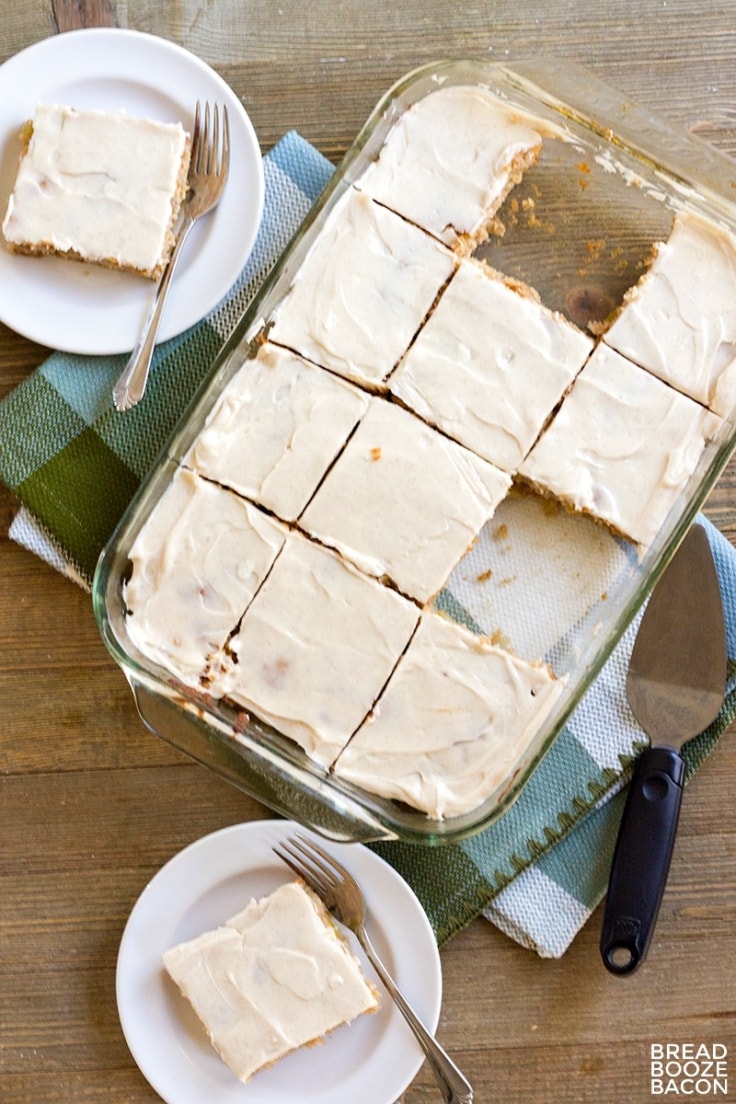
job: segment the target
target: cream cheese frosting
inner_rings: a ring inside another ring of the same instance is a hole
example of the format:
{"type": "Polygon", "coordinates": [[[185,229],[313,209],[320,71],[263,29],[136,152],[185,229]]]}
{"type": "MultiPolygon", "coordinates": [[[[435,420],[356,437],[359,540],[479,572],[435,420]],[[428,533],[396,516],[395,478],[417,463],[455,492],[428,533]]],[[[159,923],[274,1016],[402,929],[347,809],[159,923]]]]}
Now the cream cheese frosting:
{"type": "Polygon", "coordinates": [[[736,399],[736,239],[695,213],[678,214],[672,233],[599,345],[521,286],[465,255],[525,166],[538,157],[542,132],[481,87],[445,87],[416,102],[395,124],[377,161],[333,204],[276,310],[257,323],[264,343],[225,388],[184,462],[212,483],[182,472],[134,546],[132,578],[125,588],[131,639],[180,678],[259,718],[299,745],[313,762],[353,785],[440,818],[463,815],[506,791],[557,703],[563,686],[546,667],[529,664],[426,608],[503,500],[513,477],[597,520],[644,548],[651,544],[702,463],[704,453],[736,399]]]}
{"type": "Polygon", "coordinates": [[[269,575],[246,612],[239,630],[228,645],[233,659],[215,677],[211,691],[217,696],[226,696],[298,743],[312,759],[325,766],[334,755],[332,750],[343,745],[365,717],[414,631],[419,615],[415,606],[391,589],[362,574],[335,553],[295,533],[290,533],[269,575]]]}
{"type": "Polygon", "coordinates": [[[529,294],[523,294],[490,269],[473,261],[462,261],[432,313],[389,382],[390,391],[427,421],[505,471],[513,472],[530,449],[547,418],[593,349],[593,341],[558,313],[554,313],[529,294]]]}
{"type": "Polygon", "coordinates": [[[216,1051],[240,1080],[247,1082],[257,1071],[272,1064],[299,1047],[318,1041],[336,1028],[378,1008],[377,992],[364,978],[359,961],[342,938],[314,894],[298,881],[281,885],[268,896],[252,900],[244,910],[219,927],[164,952],[164,967],[195,1011],[216,1051]]]}
{"type": "Polygon", "coordinates": [[[537,127],[483,87],[458,85],[435,90],[409,107],[389,132],[378,158],[360,177],[357,185],[378,201],[411,220],[450,246],[472,246],[525,168],[538,158],[543,139],[537,127]]]}
{"type": "Polygon", "coordinates": [[[227,486],[273,511],[280,518],[290,522],[297,518],[368,405],[368,397],[358,389],[287,350],[268,343],[260,347],[255,358],[247,361],[225,388],[183,462],[205,476],[227,486]]]}
{"type": "Polygon", "coordinates": [[[456,563],[465,553],[510,487],[510,477],[463,447],[445,437],[396,404],[381,398],[373,398],[364,418],[300,519],[300,525],[316,538],[338,550],[362,570],[377,577],[388,576],[401,592],[420,601],[427,601],[441,588],[456,563]]]}
{"type": "Polygon", "coordinates": [[[127,633],[134,646],[187,685],[197,687],[210,659],[223,644],[240,619],[282,546],[285,530],[277,521],[228,491],[208,483],[187,470],[179,469],[134,541],[129,555],[133,574],[124,587],[127,633]]]}
{"type": "Polygon", "coordinates": [[[80,110],[53,104],[37,105],[29,147],[22,157],[2,228],[8,246],[71,254],[95,263],[110,263],[151,276],[157,272],[170,243],[168,237],[174,213],[173,206],[189,141],[181,124],[166,124],[132,117],[122,112],[80,110]]]}
{"type": "Polygon", "coordinates": [[[508,785],[560,694],[564,684],[554,678],[546,667],[530,665],[442,616],[427,609],[410,644],[372,712],[333,765],[337,777],[385,797],[402,801],[436,819],[471,812],[508,785]]]}
{"type": "Polygon", "coordinates": [[[650,269],[627,295],[622,308],[604,338],[609,345],[723,417],[729,416],[736,405],[736,238],[725,229],[693,212],[683,211],[677,215],[667,242],[659,243],[650,269]]]}
{"type": "Polygon", "coordinates": [[[269,338],[349,380],[379,388],[408,346],[456,263],[451,253],[427,235],[351,188],[340,198],[311,247],[283,303],[277,308],[269,338]]]}
{"type": "Polygon", "coordinates": [[[557,497],[576,510],[583,511],[603,521],[620,534],[645,547],[650,545],[699,463],[705,447],[721,425],[720,418],[606,346],[600,345],[576,380],[553,421],[519,469],[520,475],[538,488],[557,497]]]}

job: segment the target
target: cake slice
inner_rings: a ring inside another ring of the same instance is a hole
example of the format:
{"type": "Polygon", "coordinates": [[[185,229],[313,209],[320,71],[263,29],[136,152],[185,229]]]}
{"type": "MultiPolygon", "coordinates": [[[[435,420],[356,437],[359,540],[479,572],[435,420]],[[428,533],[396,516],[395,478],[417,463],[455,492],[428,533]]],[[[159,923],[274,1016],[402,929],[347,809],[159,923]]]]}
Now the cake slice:
{"type": "Polygon", "coordinates": [[[267,573],[283,544],[285,531],[279,522],[229,491],[205,481],[190,471],[180,469],[140,530],[129,553],[132,571],[124,587],[127,636],[145,656],[164,667],[184,684],[197,687],[206,672],[209,659],[224,645],[267,573]]]}
{"type": "Polygon", "coordinates": [[[558,413],[521,466],[518,475],[544,494],[556,497],[573,510],[585,512],[620,535],[646,548],[653,542],[669,511],[697,468],[707,443],[722,424],[719,417],[603,344],[598,346],[563,402],[558,413]]]}
{"type": "Polygon", "coordinates": [[[544,665],[531,665],[437,613],[427,609],[410,644],[373,711],[335,762],[335,776],[376,794],[402,801],[438,819],[470,812],[510,783],[564,687],[544,665]]]}
{"type": "Polygon", "coordinates": [[[376,989],[365,980],[358,960],[315,894],[300,881],[283,884],[268,896],[252,900],[244,910],[219,927],[168,950],[164,955],[164,967],[196,1012],[216,1052],[242,1082],[299,1048],[323,1041],[326,1034],[368,1012],[375,1012],[379,1005],[376,989]]]}
{"type": "Polygon", "coordinates": [[[233,636],[211,688],[213,695],[231,700],[299,744],[310,758],[323,766],[329,765],[371,708],[416,627],[419,615],[415,606],[392,589],[363,574],[332,551],[291,531],[268,577],[245,613],[238,632],[233,636]]]}
{"type": "Polygon", "coordinates": [[[593,349],[593,341],[561,315],[543,306],[529,289],[507,282],[498,273],[472,260],[463,260],[428,320],[389,382],[390,391],[428,422],[506,472],[513,472],[528,452],[551,413],[593,349]]]}
{"type": "Polygon", "coordinates": [[[268,343],[261,346],[255,358],[247,360],[222,392],[205,425],[183,461],[207,478],[218,482],[255,501],[285,521],[294,521],[312,496],[324,474],[367,407],[368,397],[354,386],[281,347],[268,343]]]}
{"type": "Polygon", "coordinates": [[[407,109],[389,133],[377,161],[370,165],[358,182],[358,186],[377,201],[405,217],[460,253],[470,253],[487,235],[496,212],[511,188],[520,180],[525,170],[538,159],[543,141],[539,127],[483,87],[457,85],[433,91],[407,109]]]}
{"type": "Polygon", "coordinates": [[[333,208],[307,254],[283,303],[277,308],[269,339],[344,377],[374,389],[379,389],[406,349],[454,267],[455,257],[430,236],[373,202],[367,196],[350,188],[333,208]]]}
{"type": "Polygon", "coordinates": [[[135,273],[153,280],[159,277],[169,257],[174,240],[173,228],[186,193],[190,148],[190,139],[180,123],[169,124],[133,117],[121,111],[80,110],[53,104],[38,104],[32,123],[23,127],[24,148],[2,227],[6,245],[11,252],[35,255],[53,255],[135,273]]]}
{"type": "Polygon", "coordinates": [[[374,396],[366,414],[300,519],[300,525],[316,539],[334,548],[368,574],[381,578],[386,575],[401,592],[423,603],[438,593],[457,562],[466,552],[509,489],[511,477],[442,434],[394,403],[374,396]]]}
{"type": "Polygon", "coordinates": [[[728,417],[736,404],[736,237],[729,231],[693,212],[683,211],[678,214],[667,241],[658,243],[651,267],[627,294],[621,308],[604,337],[607,344],[721,416],[728,417]]]}

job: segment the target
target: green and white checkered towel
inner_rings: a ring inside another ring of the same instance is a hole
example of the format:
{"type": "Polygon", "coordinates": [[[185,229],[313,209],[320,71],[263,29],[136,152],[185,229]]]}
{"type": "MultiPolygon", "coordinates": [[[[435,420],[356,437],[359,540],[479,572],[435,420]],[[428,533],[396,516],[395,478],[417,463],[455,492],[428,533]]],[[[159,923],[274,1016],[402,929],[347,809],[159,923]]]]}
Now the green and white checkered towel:
{"type": "MultiPolygon", "coordinates": [[[[231,330],[331,175],[332,166],[293,131],[284,137],[265,159],[266,195],[264,218],[256,246],[241,276],[222,303],[200,324],[157,349],[146,401],[123,417],[113,410],[110,393],[126,357],[85,357],[55,353],[0,404],[0,476],[15,492],[23,506],[11,529],[13,537],[83,583],[89,583],[99,554],[138,485],[150,468],[231,330]]],[[[545,956],[560,956],[604,894],[628,773],[645,738],[627,708],[624,685],[627,662],[635,630],[632,626],[514,806],[498,823],[466,842],[435,848],[393,843],[375,844],[376,849],[396,867],[422,900],[440,943],[482,913],[518,941],[545,956]]],[[[712,526],[708,527],[719,570],[726,611],[729,655],[736,658],[736,553],[712,526]]],[[[732,663],[726,702],[716,723],[684,748],[689,777],[711,750],[736,711],[736,664],[732,663]]]]}

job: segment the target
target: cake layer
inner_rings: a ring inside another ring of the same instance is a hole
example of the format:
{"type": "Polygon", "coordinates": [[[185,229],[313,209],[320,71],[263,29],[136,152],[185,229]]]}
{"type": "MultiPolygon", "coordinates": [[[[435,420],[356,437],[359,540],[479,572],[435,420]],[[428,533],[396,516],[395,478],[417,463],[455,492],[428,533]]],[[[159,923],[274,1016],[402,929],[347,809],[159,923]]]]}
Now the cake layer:
{"type": "Polygon", "coordinates": [[[553,421],[519,469],[521,476],[541,491],[557,497],[576,510],[583,511],[608,524],[613,530],[645,547],[652,542],[676,500],[697,467],[706,444],[720,426],[720,418],[607,347],[600,344],[577,379],[553,421]]]}
{"type": "Polygon", "coordinates": [[[417,224],[450,246],[466,252],[485,236],[488,225],[510,188],[519,180],[525,169],[537,160],[543,139],[535,126],[486,89],[476,86],[452,86],[430,93],[404,112],[387,136],[379,157],[358,180],[358,186],[373,198],[417,224]]]}
{"type": "Polygon", "coordinates": [[[558,697],[563,685],[545,667],[530,665],[440,615],[425,610],[415,635],[375,708],[334,764],[336,776],[384,797],[398,799],[436,818],[460,815],[474,809],[510,781],[513,773],[558,697]]]}
{"type": "Polygon", "coordinates": [[[173,242],[172,227],[185,192],[190,143],[182,126],[131,117],[123,112],[76,110],[65,106],[41,104],[36,107],[30,141],[22,157],[3,224],[3,233],[10,251],[44,254],[52,253],[107,266],[126,269],[154,279],[161,273],[173,242]]]}
{"type": "Polygon", "coordinates": [[[403,593],[420,601],[427,601],[441,588],[454,566],[468,548],[510,487],[510,477],[463,447],[446,438],[397,405],[380,398],[373,398],[367,413],[300,520],[300,525],[316,538],[337,549],[361,569],[377,577],[387,576],[403,593]]]}
{"type": "Polygon", "coordinates": [[[268,337],[346,378],[373,387],[380,387],[406,349],[456,263],[451,253],[423,232],[378,205],[361,193],[350,188],[333,209],[301,266],[286,300],[278,308],[268,337]]]}
{"type": "Polygon", "coordinates": [[[533,295],[521,293],[491,270],[473,261],[462,262],[411,348],[389,381],[390,391],[430,423],[505,471],[513,472],[528,452],[549,415],[591,352],[594,342],[563,317],[545,308],[533,295]]]}
{"type": "Polygon", "coordinates": [[[323,1040],[326,1034],[379,1007],[375,989],[364,979],[359,962],[316,897],[301,881],[284,884],[266,897],[252,900],[244,910],[219,927],[164,952],[164,967],[194,1009],[216,1051],[240,1080],[247,1081],[259,1070],[265,1068],[299,1047],[323,1040]]]}
{"type": "Polygon", "coordinates": [[[211,656],[224,645],[272,564],[283,543],[285,530],[278,522],[230,492],[208,483],[189,471],[180,469],[135,539],[130,552],[132,574],[124,588],[127,633],[135,646],[186,685],[198,686],[211,656]]]}
{"type": "Polygon", "coordinates": [[[621,309],[604,338],[610,346],[723,417],[730,415],[736,403],[736,238],[726,230],[692,212],[681,212],[676,218],[668,241],[658,244],[652,266],[627,295],[621,309]]]}
{"type": "Polygon", "coordinates": [[[223,392],[183,462],[209,478],[219,482],[260,503],[284,520],[295,521],[369,403],[366,394],[281,347],[268,344],[261,346],[255,359],[247,360],[223,392]]]}
{"type": "Polygon", "coordinates": [[[364,575],[329,550],[292,532],[263,586],[247,610],[239,630],[229,645],[234,660],[215,677],[211,692],[233,700],[297,742],[313,760],[326,766],[363,720],[381,690],[416,626],[419,614],[414,605],[389,588],[364,575]]]}

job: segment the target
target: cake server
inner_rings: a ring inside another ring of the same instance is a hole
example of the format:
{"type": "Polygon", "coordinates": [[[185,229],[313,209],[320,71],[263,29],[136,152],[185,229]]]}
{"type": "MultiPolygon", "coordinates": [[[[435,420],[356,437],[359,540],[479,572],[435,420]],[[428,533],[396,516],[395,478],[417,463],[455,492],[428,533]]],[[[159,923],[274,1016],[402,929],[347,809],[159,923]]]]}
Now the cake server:
{"type": "Polygon", "coordinates": [[[604,965],[612,974],[631,974],[644,960],[652,936],[671,861],[684,782],[685,765],[679,750],[687,739],[703,731],[715,718],[724,700],[727,661],[724,615],[718,578],[707,534],[700,524],[693,525],[653,591],[638,630],[627,675],[627,694],[631,710],[653,743],[640,757],[633,775],[612,862],[600,944],[604,965]]]}

